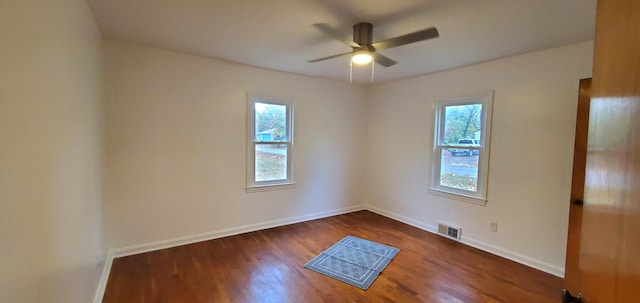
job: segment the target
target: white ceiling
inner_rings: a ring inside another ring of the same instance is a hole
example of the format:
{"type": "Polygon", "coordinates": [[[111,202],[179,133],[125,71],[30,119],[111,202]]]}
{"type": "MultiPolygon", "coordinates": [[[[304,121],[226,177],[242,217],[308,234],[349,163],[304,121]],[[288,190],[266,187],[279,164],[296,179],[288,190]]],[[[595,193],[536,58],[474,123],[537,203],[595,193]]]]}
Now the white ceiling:
{"type": "MultiPolygon", "coordinates": [[[[349,56],[308,64],[307,60],[350,51],[349,47],[331,39],[310,26],[315,23],[327,23],[351,37],[353,23],[368,22],[374,24],[373,41],[379,41],[434,26],[440,31],[440,38],[384,50],[380,53],[398,61],[397,65],[387,68],[375,66],[375,83],[425,74],[489,60],[594,39],[596,0],[176,0],[89,0],[103,34],[107,39],[118,39],[155,47],[210,57],[277,70],[345,81],[349,80],[349,56]]],[[[367,84],[370,79],[371,67],[356,67],[354,71],[354,82],[367,84]]]]}

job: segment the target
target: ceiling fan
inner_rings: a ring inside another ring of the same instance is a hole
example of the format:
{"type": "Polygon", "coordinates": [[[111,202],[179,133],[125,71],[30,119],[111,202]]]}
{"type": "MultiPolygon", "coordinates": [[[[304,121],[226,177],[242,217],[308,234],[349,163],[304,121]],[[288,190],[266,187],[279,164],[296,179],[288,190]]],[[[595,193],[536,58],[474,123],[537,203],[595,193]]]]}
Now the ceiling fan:
{"type": "Polygon", "coordinates": [[[353,51],[344,53],[316,59],[307,61],[311,63],[348,55],[352,55],[352,62],[356,64],[367,64],[373,60],[384,67],[394,66],[397,62],[377,52],[377,51],[439,37],[438,30],[434,27],[427,28],[422,30],[389,39],[372,43],[372,33],[373,27],[371,23],[362,22],[364,23],[358,23],[353,26],[353,40],[347,38],[339,31],[323,23],[313,24],[313,26],[325,34],[351,47],[353,51]]]}

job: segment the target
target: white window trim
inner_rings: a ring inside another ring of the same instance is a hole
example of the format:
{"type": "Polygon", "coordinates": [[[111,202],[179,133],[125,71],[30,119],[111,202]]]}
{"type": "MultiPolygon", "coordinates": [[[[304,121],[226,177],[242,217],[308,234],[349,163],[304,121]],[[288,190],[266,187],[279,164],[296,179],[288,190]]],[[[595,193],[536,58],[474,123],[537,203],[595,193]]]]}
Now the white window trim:
{"type": "Polygon", "coordinates": [[[493,91],[485,94],[474,97],[451,99],[439,102],[434,105],[434,114],[435,118],[434,129],[434,134],[432,172],[432,179],[430,193],[439,196],[460,201],[481,205],[486,205],[487,199],[487,184],[489,165],[490,145],[493,98],[493,91]],[[483,110],[481,116],[481,143],[480,147],[465,147],[465,149],[475,149],[479,150],[478,184],[476,192],[453,188],[440,185],[440,170],[441,152],[443,148],[456,146],[443,144],[444,120],[444,110],[447,106],[464,105],[466,104],[482,104],[483,110]]]}
{"type": "Polygon", "coordinates": [[[247,96],[247,156],[246,165],[247,169],[246,174],[246,192],[248,193],[289,189],[295,188],[296,184],[293,173],[294,135],[293,131],[294,115],[294,105],[292,99],[269,97],[248,93],[247,96]],[[254,141],[255,135],[255,103],[265,103],[283,105],[287,107],[286,120],[287,118],[287,141],[262,142],[258,143],[254,141]],[[255,182],[255,146],[258,144],[288,144],[287,157],[287,179],[283,180],[279,180],[255,182]]]}

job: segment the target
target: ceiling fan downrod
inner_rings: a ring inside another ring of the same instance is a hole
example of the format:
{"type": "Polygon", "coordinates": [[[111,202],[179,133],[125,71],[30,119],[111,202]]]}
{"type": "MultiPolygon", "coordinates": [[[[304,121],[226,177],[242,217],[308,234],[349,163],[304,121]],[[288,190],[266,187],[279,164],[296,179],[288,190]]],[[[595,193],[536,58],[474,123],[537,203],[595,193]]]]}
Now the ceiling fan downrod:
{"type": "Polygon", "coordinates": [[[372,38],[373,24],[364,22],[362,23],[358,23],[353,26],[353,41],[362,46],[371,47],[372,42],[372,38]]]}

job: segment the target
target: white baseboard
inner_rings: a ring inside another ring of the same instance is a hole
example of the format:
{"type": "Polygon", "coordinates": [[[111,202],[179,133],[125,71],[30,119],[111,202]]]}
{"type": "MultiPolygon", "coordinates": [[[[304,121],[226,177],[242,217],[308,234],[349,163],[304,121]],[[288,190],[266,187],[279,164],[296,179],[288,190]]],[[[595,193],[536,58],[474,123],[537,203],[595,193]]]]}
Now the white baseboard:
{"type": "Polygon", "coordinates": [[[114,258],[112,254],[109,252],[105,259],[103,267],[102,272],[93,301],[95,303],[101,303],[103,300],[104,294],[106,290],[106,287],[111,268],[114,258]]]}
{"type": "MultiPolygon", "coordinates": [[[[564,276],[564,268],[539,260],[527,256],[480,241],[467,237],[465,237],[463,232],[460,242],[464,244],[516,262],[542,271],[563,278],[564,276]]],[[[437,234],[437,230],[435,227],[413,219],[370,205],[365,205],[365,209],[379,214],[384,216],[407,224],[432,233],[437,234]]]]}
{"type": "Polygon", "coordinates": [[[488,244],[484,242],[469,238],[463,236],[461,242],[467,245],[516,262],[539,270],[564,279],[564,268],[559,267],[543,261],[539,260],[505,249],[488,244]]]}
{"type": "Polygon", "coordinates": [[[168,248],[195,243],[225,237],[265,229],[291,224],[317,219],[343,214],[366,209],[361,205],[351,207],[316,213],[288,218],[275,220],[242,226],[186,236],[177,238],[142,244],[115,249],[110,252],[115,258],[148,252],[168,248]]]}
{"type": "Polygon", "coordinates": [[[193,235],[171,239],[136,245],[110,250],[106,258],[102,275],[94,299],[94,303],[101,303],[103,298],[111,268],[114,259],[116,258],[184,245],[225,237],[265,229],[291,224],[339,215],[366,209],[363,205],[344,208],[282,219],[275,220],[214,231],[193,235]]]}
{"type": "MultiPolygon", "coordinates": [[[[101,303],[104,295],[113,260],[116,258],[163,249],[235,235],[265,229],[312,220],[348,213],[363,210],[367,210],[432,233],[436,234],[436,227],[408,217],[370,205],[361,205],[352,207],[288,218],[247,225],[204,233],[132,246],[110,250],[104,263],[104,267],[94,299],[94,303],[101,303]]],[[[564,269],[560,267],[511,251],[488,244],[484,242],[469,238],[462,235],[461,243],[551,274],[560,277],[564,277],[564,269]]]]}
{"type": "Polygon", "coordinates": [[[365,209],[370,211],[381,215],[404,223],[415,227],[432,233],[436,233],[437,231],[436,227],[424,223],[392,212],[387,211],[377,207],[370,205],[365,205],[365,209]]]}

